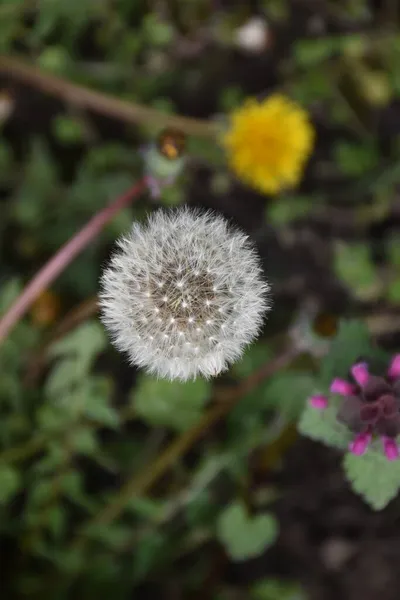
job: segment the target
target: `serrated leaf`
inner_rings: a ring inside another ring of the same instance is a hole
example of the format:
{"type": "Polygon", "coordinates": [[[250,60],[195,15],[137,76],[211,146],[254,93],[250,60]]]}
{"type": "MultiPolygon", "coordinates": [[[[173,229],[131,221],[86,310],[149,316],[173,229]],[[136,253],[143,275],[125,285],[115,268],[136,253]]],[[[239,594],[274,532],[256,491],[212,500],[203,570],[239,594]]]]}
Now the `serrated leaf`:
{"type": "Polygon", "coordinates": [[[132,400],[137,414],[150,424],[157,426],[167,426],[177,430],[183,430],[194,424],[200,418],[205,403],[210,396],[211,384],[203,379],[183,383],[175,381],[158,380],[144,375],[139,381],[138,385],[133,393],[132,400]]]}
{"type": "Polygon", "coordinates": [[[322,442],[329,446],[336,447],[342,449],[347,448],[353,436],[346,426],[338,422],[337,417],[338,405],[340,401],[337,397],[329,400],[329,406],[324,410],[319,410],[307,405],[303,412],[298,425],[298,429],[301,434],[314,440],[322,442]]]}
{"type": "Polygon", "coordinates": [[[267,513],[250,517],[247,513],[245,507],[240,503],[233,503],[226,508],[219,517],[217,523],[217,536],[219,540],[223,545],[226,551],[233,560],[238,561],[250,559],[259,555],[275,542],[278,534],[278,525],[274,515],[267,513]]]}
{"type": "Polygon", "coordinates": [[[348,452],[344,457],[343,464],[346,475],[354,491],[361,495],[368,504],[375,510],[381,510],[396,496],[400,488],[400,460],[388,461],[380,448],[371,446],[364,455],[358,456],[348,452]]]}

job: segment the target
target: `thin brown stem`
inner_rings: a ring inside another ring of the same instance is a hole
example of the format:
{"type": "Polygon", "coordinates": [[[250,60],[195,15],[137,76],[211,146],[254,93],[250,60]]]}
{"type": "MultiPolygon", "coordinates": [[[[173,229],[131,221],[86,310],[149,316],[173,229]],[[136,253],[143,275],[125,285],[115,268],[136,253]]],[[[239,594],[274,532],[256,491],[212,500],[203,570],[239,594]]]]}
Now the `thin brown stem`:
{"type": "Polygon", "coordinates": [[[70,104],[96,112],[117,119],[136,124],[141,123],[163,127],[165,126],[177,128],[189,135],[204,137],[215,137],[218,132],[218,125],[211,121],[167,114],[153,108],[122,100],[92,89],[72,83],[54,75],[43,72],[36,67],[29,65],[18,59],[0,55],[0,73],[9,75],[48,94],[52,95],[70,104]]]}

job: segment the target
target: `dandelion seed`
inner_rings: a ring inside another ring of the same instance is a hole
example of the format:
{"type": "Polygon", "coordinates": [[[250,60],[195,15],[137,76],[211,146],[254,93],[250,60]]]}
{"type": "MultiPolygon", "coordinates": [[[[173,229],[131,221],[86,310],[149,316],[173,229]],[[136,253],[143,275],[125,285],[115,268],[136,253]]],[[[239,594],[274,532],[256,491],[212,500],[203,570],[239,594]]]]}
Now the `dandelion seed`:
{"type": "Polygon", "coordinates": [[[269,286],[263,277],[259,259],[250,241],[238,230],[230,226],[224,218],[212,212],[184,207],[170,211],[160,210],[153,213],[145,224],[135,223],[129,236],[119,241],[119,247],[102,275],[100,299],[102,321],[108,329],[117,348],[128,354],[131,363],[143,368],[148,372],[164,378],[186,380],[201,375],[208,378],[219,374],[242,355],[244,349],[259,333],[265,314],[269,308],[268,295],[269,286]],[[235,302],[240,306],[239,312],[235,312],[235,324],[230,320],[235,302]],[[211,338],[207,326],[212,324],[219,333],[211,338]],[[187,315],[188,299],[191,299],[191,314],[187,315]],[[159,275],[162,271],[164,285],[161,290],[159,275]],[[139,328],[142,339],[139,344],[136,337],[139,328]],[[181,272],[181,277],[177,282],[176,275],[178,268],[181,272]],[[229,277],[230,287],[225,283],[229,277]]]}

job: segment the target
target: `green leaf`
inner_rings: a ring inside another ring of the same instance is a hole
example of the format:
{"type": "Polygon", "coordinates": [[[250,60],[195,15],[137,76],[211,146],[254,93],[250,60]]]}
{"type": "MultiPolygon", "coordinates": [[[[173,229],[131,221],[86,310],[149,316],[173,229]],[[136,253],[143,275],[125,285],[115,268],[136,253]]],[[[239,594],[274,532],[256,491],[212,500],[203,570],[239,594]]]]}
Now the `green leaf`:
{"type": "Polygon", "coordinates": [[[219,540],[223,545],[226,551],[234,561],[246,560],[258,556],[274,543],[278,535],[278,525],[274,515],[267,513],[250,517],[247,513],[245,507],[240,503],[233,503],[226,508],[219,517],[217,523],[217,536],[219,540]]]}
{"type": "Polygon", "coordinates": [[[32,143],[29,157],[21,184],[18,189],[12,207],[12,216],[21,224],[30,228],[37,228],[46,218],[46,209],[49,210],[47,203],[51,194],[56,194],[57,184],[57,174],[56,167],[48,148],[42,140],[37,139],[32,143]]]}
{"type": "Polygon", "coordinates": [[[369,172],[371,170],[378,164],[379,156],[375,147],[367,144],[355,144],[344,141],[339,141],[334,147],[335,162],[342,173],[351,176],[359,176],[369,172]]]}
{"type": "Polygon", "coordinates": [[[262,394],[265,404],[274,408],[291,421],[297,419],[304,408],[307,398],[314,393],[316,386],[316,381],[315,376],[305,372],[287,371],[282,373],[278,373],[269,379],[263,388],[262,394]]]}
{"type": "Polygon", "coordinates": [[[21,485],[21,477],[18,471],[7,465],[0,465],[0,505],[4,505],[8,503],[15,495],[19,489],[21,485]]]}
{"type": "Polygon", "coordinates": [[[77,428],[72,431],[68,438],[68,442],[75,451],[75,452],[90,456],[95,454],[98,449],[98,444],[95,431],[91,429],[87,428],[83,428],[79,429],[77,428]]]}
{"type": "Polygon", "coordinates": [[[136,413],[148,423],[155,426],[166,426],[178,430],[183,430],[194,424],[201,416],[205,403],[210,396],[211,384],[203,379],[182,383],[175,381],[158,380],[152,377],[142,376],[139,381],[137,388],[133,392],[132,400],[136,413]]]}
{"type": "Polygon", "coordinates": [[[144,18],[142,22],[142,31],[148,43],[152,46],[159,47],[163,47],[171,43],[174,38],[174,30],[171,24],[165,21],[161,21],[157,14],[150,11],[144,18]]]}
{"type": "Polygon", "coordinates": [[[272,579],[266,579],[255,584],[251,590],[251,600],[306,600],[306,596],[298,584],[289,582],[272,579]]]}
{"type": "Polygon", "coordinates": [[[86,364],[83,362],[77,361],[76,358],[68,358],[61,361],[55,365],[49,375],[45,384],[45,388],[46,394],[49,398],[58,400],[73,386],[83,379],[86,373],[86,364]]]}
{"type": "Polygon", "coordinates": [[[85,138],[85,131],[83,123],[77,119],[66,115],[58,115],[53,119],[52,126],[54,134],[60,142],[67,145],[82,142],[85,138]]]}
{"type": "Polygon", "coordinates": [[[309,67],[320,63],[330,58],[340,49],[343,44],[342,38],[338,37],[336,38],[322,37],[317,39],[304,39],[296,42],[294,46],[294,56],[298,65],[304,67],[309,67]]]}
{"type": "Polygon", "coordinates": [[[356,298],[365,301],[375,299],[381,293],[382,284],[380,280],[375,266],[372,261],[370,248],[367,244],[361,243],[351,243],[337,242],[334,249],[334,266],[335,272],[339,279],[346,285],[356,298]]]}
{"type": "Polygon", "coordinates": [[[67,517],[65,509],[62,505],[57,505],[50,507],[47,512],[47,516],[49,528],[52,534],[55,539],[60,539],[64,533],[66,528],[66,517],[67,517]]]}
{"type": "Polygon", "coordinates": [[[254,371],[270,360],[273,356],[273,352],[269,346],[263,342],[259,342],[249,346],[247,350],[244,353],[241,359],[233,365],[231,371],[237,377],[241,379],[247,377],[254,371]]]}
{"type": "Polygon", "coordinates": [[[266,209],[266,222],[277,226],[286,224],[298,219],[306,217],[317,204],[323,202],[323,197],[292,195],[294,196],[284,196],[277,202],[270,203],[266,209]]]}
{"type": "Polygon", "coordinates": [[[6,281],[1,281],[0,307],[0,314],[6,311],[11,305],[15,301],[22,289],[21,281],[17,278],[13,278],[6,281]]]}
{"type": "Polygon", "coordinates": [[[132,532],[131,528],[123,525],[119,525],[113,524],[111,527],[110,525],[96,524],[86,531],[92,538],[102,542],[115,549],[120,548],[129,542],[132,537],[132,532]]]}
{"type": "Polygon", "coordinates": [[[343,464],[346,475],[354,491],[361,495],[368,504],[375,510],[381,510],[396,496],[400,488],[400,460],[388,461],[378,445],[375,447],[371,445],[363,456],[358,456],[348,452],[344,458],[343,464]]]}
{"type": "Polygon", "coordinates": [[[388,301],[396,304],[400,303],[400,279],[396,279],[389,284],[387,289],[385,293],[385,296],[388,301]]]}
{"type": "Polygon", "coordinates": [[[142,540],[140,544],[136,546],[136,552],[133,564],[133,571],[132,576],[135,582],[141,579],[146,576],[156,561],[165,553],[166,547],[166,543],[165,536],[158,532],[154,532],[142,540]]]}
{"type": "Polygon", "coordinates": [[[213,500],[210,490],[204,489],[197,494],[188,504],[186,508],[186,516],[189,526],[194,527],[205,526],[209,525],[215,521],[215,516],[217,508],[215,503],[213,500]]]}
{"type": "Polygon", "coordinates": [[[80,326],[60,340],[52,345],[49,352],[51,356],[56,357],[72,354],[76,357],[78,363],[82,363],[87,366],[91,363],[98,354],[104,349],[106,342],[106,338],[104,330],[96,321],[87,322],[80,326]]]}
{"type": "Polygon", "coordinates": [[[388,240],[387,245],[388,258],[391,264],[396,267],[400,268],[400,235],[396,235],[398,236],[393,236],[388,240]]]}
{"type": "Polygon", "coordinates": [[[354,363],[362,357],[366,358],[368,356],[376,353],[375,349],[372,347],[369,333],[367,327],[362,321],[352,320],[345,320],[340,322],[338,333],[332,341],[330,349],[328,353],[322,361],[320,373],[320,377],[322,385],[328,388],[335,377],[339,377],[346,378],[350,368],[354,363]]]}
{"type": "MultiPolygon", "coordinates": [[[[30,491],[29,498],[29,503],[33,506],[40,506],[48,502],[51,498],[54,491],[54,484],[52,479],[47,479],[42,478],[35,483],[34,483],[30,491]]],[[[26,516],[28,517],[30,511],[26,511],[26,516]]]]}
{"type": "Polygon", "coordinates": [[[304,410],[298,425],[298,429],[301,434],[314,440],[322,442],[327,445],[343,449],[347,448],[353,436],[346,426],[338,422],[337,417],[338,406],[340,402],[340,398],[330,398],[329,405],[325,410],[319,410],[314,408],[308,404],[304,410]]]}

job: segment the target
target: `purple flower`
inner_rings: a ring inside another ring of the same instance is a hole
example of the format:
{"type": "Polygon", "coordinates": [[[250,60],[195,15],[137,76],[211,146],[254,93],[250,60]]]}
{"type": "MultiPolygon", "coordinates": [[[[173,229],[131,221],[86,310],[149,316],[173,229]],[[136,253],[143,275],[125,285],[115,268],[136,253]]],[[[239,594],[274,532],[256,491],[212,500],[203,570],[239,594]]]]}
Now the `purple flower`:
{"type": "MultiPolygon", "coordinates": [[[[350,451],[361,456],[366,450],[373,436],[379,436],[382,442],[384,454],[388,460],[393,460],[399,457],[399,450],[395,439],[400,433],[400,354],[394,356],[385,377],[381,377],[369,374],[367,363],[356,363],[350,370],[353,383],[339,378],[334,379],[330,387],[330,392],[344,396],[337,414],[337,419],[356,435],[350,446],[350,451]]],[[[314,408],[323,409],[327,406],[328,400],[325,396],[318,395],[311,398],[310,403],[314,408]]]]}

